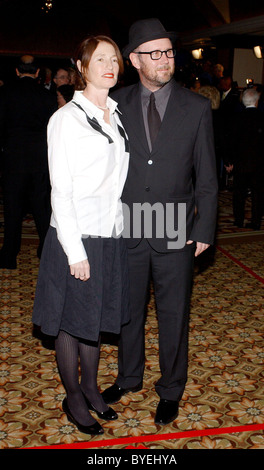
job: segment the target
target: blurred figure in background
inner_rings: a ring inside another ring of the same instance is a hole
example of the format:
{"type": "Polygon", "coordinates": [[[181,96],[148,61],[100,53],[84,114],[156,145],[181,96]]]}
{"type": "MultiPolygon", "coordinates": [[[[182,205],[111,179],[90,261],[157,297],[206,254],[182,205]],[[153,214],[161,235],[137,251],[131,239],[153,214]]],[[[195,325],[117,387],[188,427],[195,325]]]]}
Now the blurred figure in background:
{"type": "Polygon", "coordinates": [[[73,98],[74,90],[74,86],[69,84],[65,84],[60,86],[57,88],[57,98],[58,106],[59,108],[63,106],[73,98]]]}
{"type": "Polygon", "coordinates": [[[195,91],[193,92],[198,92],[201,86],[201,85],[200,81],[198,77],[196,77],[192,79],[190,83],[190,90],[195,91]]]}
{"type": "Polygon", "coordinates": [[[20,250],[22,221],[26,205],[28,203],[33,215],[39,237],[38,257],[40,257],[44,240],[50,222],[50,189],[47,156],[46,129],[49,118],[57,108],[56,97],[37,83],[39,69],[33,57],[29,55],[22,56],[16,69],[17,81],[9,85],[4,85],[0,90],[0,146],[3,150],[3,159],[2,176],[4,211],[4,243],[0,253],[0,268],[14,269],[18,266],[16,259],[20,250]]]}
{"type": "Polygon", "coordinates": [[[69,77],[68,70],[61,68],[59,68],[56,72],[54,77],[53,80],[56,86],[57,87],[58,87],[64,84],[69,84],[69,77]]]}
{"type": "Polygon", "coordinates": [[[220,143],[221,147],[219,150],[221,162],[220,176],[219,185],[220,189],[228,189],[229,187],[228,177],[229,173],[225,168],[229,168],[230,160],[231,130],[233,125],[233,121],[241,110],[240,95],[239,91],[234,82],[231,75],[229,74],[220,78],[218,87],[221,99],[219,109],[219,122],[221,137],[220,143]]]}
{"type": "Polygon", "coordinates": [[[212,81],[212,85],[218,87],[219,83],[221,79],[224,75],[224,66],[221,64],[215,64],[213,67],[212,76],[213,74],[212,81]]]}
{"type": "Polygon", "coordinates": [[[249,188],[251,192],[251,222],[245,226],[254,230],[259,230],[261,226],[261,221],[263,210],[263,191],[264,169],[264,159],[263,155],[264,143],[264,114],[258,108],[259,95],[258,91],[253,88],[249,88],[243,91],[242,100],[245,109],[238,114],[232,126],[230,161],[231,164],[227,171],[233,171],[234,178],[233,197],[234,226],[243,227],[245,214],[245,203],[249,188]]]}
{"type": "Polygon", "coordinates": [[[68,72],[69,80],[69,84],[71,85],[75,85],[76,77],[76,72],[74,68],[70,67],[69,66],[68,72]]]}
{"type": "Polygon", "coordinates": [[[213,123],[214,136],[215,150],[217,170],[218,181],[220,184],[221,166],[221,154],[222,156],[221,150],[223,145],[222,140],[221,123],[219,111],[220,103],[220,93],[218,89],[214,86],[208,85],[204,85],[206,86],[202,86],[198,89],[198,93],[204,96],[210,100],[211,104],[213,123]]]}

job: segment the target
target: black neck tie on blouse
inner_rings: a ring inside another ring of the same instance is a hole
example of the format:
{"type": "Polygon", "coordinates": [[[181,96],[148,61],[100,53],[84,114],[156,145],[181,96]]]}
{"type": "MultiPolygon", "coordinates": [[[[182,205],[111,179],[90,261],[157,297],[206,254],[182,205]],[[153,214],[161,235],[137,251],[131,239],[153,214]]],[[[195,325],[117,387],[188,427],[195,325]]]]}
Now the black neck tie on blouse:
{"type": "Polygon", "coordinates": [[[147,114],[148,118],[149,132],[152,145],[152,147],[157,136],[161,123],[160,115],[159,114],[156,108],[155,102],[155,98],[154,93],[151,93],[150,97],[150,101],[148,107],[147,114]]]}
{"type": "MultiPolygon", "coordinates": [[[[110,145],[113,141],[111,137],[103,131],[103,130],[96,118],[94,117],[91,119],[80,105],[74,101],[71,102],[74,104],[85,113],[87,121],[95,130],[99,132],[108,139],[110,145]]],[[[120,134],[123,138],[125,143],[125,152],[129,152],[129,142],[127,138],[123,128],[118,124],[117,125],[120,134]]]]}

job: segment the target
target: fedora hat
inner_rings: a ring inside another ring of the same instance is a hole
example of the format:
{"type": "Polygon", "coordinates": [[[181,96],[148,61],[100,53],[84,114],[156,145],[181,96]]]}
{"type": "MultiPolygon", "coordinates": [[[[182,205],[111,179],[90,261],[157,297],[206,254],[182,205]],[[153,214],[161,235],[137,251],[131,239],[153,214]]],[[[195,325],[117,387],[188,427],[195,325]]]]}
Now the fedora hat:
{"type": "Polygon", "coordinates": [[[122,50],[124,57],[128,58],[130,53],[140,45],[140,44],[157,39],[165,38],[169,38],[173,43],[177,37],[176,32],[167,32],[160,21],[154,17],[149,19],[145,19],[139,20],[132,24],[129,31],[129,44],[122,50]]]}

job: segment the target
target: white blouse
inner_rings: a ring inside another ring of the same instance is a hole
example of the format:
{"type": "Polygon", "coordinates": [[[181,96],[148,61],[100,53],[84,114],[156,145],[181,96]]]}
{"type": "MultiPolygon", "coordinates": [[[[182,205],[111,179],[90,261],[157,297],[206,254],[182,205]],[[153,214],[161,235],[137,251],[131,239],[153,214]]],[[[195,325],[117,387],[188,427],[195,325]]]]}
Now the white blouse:
{"type": "Polygon", "coordinates": [[[72,101],[56,111],[50,119],[48,126],[48,155],[51,186],[51,201],[52,207],[51,226],[56,227],[58,238],[67,256],[70,265],[86,259],[87,255],[82,242],[82,237],[87,235],[111,237],[114,231],[117,237],[123,230],[123,219],[122,204],[120,200],[127,174],[129,158],[127,137],[124,131],[118,115],[117,103],[108,96],[107,105],[110,110],[110,125],[103,120],[104,112],[97,107],[86,98],[81,91],[76,91],[72,101]]]}

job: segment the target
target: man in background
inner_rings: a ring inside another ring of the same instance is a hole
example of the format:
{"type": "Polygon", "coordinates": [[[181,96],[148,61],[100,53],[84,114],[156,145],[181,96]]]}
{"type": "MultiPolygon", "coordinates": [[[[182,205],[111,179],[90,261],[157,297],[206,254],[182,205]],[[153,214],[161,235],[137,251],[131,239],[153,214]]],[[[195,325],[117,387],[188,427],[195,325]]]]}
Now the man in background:
{"type": "Polygon", "coordinates": [[[245,204],[249,189],[250,190],[251,202],[251,221],[246,224],[246,228],[251,228],[254,230],[260,230],[263,211],[264,191],[264,123],[264,113],[258,109],[258,105],[260,93],[253,88],[247,88],[242,95],[242,101],[244,108],[236,117],[231,127],[231,139],[229,159],[230,165],[227,171],[233,171],[233,205],[234,225],[240,227],[244,227],[245,209],[245,204]]]}
{"type": "Polygon", "coordinates": [[[17,80],[0,88],[0,147],[2,151],[2,177],[4,212],[4,242],[0,254],[0,268],[15,269],[17,265],[17,256],[20,250],[22,222],[25,212],[28,208],[33,215],[39,237],[39,245],[37,253],[40,258],[44,240],[50,219],[50,190],[47,155],[46,129],[49,118],[57,108],[56,96],[54,96],[38,84],[37,80],[39,69],[32,55],[23,55],[20,60],[16,69],[17,80]]]}
{"type": "Polygon", "coordinates": [[[65,84],[69,84],[70,80],[68,70],[61,68],[59,68],[55,73],[53,80],[56,86],[57,87],[58,87],[65,84]]]}

